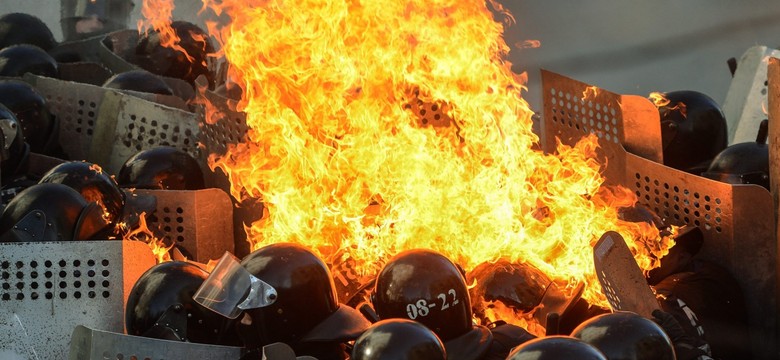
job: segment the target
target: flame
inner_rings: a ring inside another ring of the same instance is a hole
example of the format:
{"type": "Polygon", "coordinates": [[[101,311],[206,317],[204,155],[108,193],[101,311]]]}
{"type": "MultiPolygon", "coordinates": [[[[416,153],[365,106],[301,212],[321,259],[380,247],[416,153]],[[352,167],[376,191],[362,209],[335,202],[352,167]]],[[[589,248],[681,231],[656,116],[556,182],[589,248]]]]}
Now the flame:
{"type": "Polygon", "coordinates": [[[658,108],[664,107],[668,107],[668,111],[679,111],[684,118],[687,118],[687,106],[682,102],[678,102],[673,106],[669,106],[671,102],[664,94],[657,92],[652,92],[648,95],[648,99],[658,108]]]}
{"type": "MultiPolygon", "coordinates": [[[[111,224],[118,215],[110,212],[107,207],[103,201],[104,194],[101,190],[94,186],[89,186],[82,188],[80,192],[81,194],[87,202],[93,202],[97,204],[103,210],[101,215],[106,224],[111,224]]],[[[97,171],[100,169],[96,170],[90,165],[90,169],[97,171]]]]}
{"type": "Polygon", "coordinates": [[[657,107],[661,107],[666,106],[671,102],[667,99],[665,95],[659,92],[651,92],[648,97],[651,102],[657,107]]]}
{"type": "MultiPolygon", "coordinates": [[[[196,59],[192,56],[180,45],[181,39],[171,25],[173,16],[172,14],[175,7],[174,0],[143,0],[141,12],[142,16],[137,23],[138,32],[147,35],[151,29],[159,33],[160,42],[160,46],[182,53],[188,60],[192,64],[196,59]]],[[[196,40],[201,39],[205,45],[206,40],[191,33],[196,40]]]]}
{"type": "Polygon", "coordinates": [[[245,228],[254,248],[277,242],[295,242],[308,246],[332,264],[342,262],[345,253],[353,261],[356,278],[374,275],[386,259],[405,249],[429,248],[445,254],[468,270],[483,262],[504,259],[529,262],[557,281],[570,284],[586,283],[584,298],[595,304],[608,305],[593,271],[592,246],[605,231],[618,230],[628,241],[642,267],[654,266],[674,241],[660,236],[656,228],[619,221],[617,207],[637,202],[631,190],[604,188],[600,165],[596,159],[597,137],[591,134],[572,146],[558,144],[556,154],[538,152],[538,138],[532,131],[532,111],[520,92],[526,90],[521,76],[512,72],[506,57],[509,49],[502,36],[504,29],[482,0],[379,0],[363,2],[328,0],[204,0],[204,8],[232,18],[227,26],[208,25],[229,63],[228,77],[242,88],[243,97],[236,110],[245,112],[249,132],[244,142],[230,146],[226,155],[210,155],[210,167],[222,169],[230,178],[232,194],[238,199],[262,199],[268,214],[245,228]],[[438,117],[447,126],[425,126],[438,117]]]}
{"type": "Polygon", "coordinates": [[[127,232],[123,236],[123,240],[138,241],[146,242],[150,247],[158,263],[171,261],[171,257],[169,251],[174,245],[166,246],[162,239],[157,238],[153,232],[148,228],[146,220],[146,212],[142,212],[139,215],[139,219],[138,226],[132,230],[127,228],[127,223],[120,223],[122,230],[127,232]]]}
{"type": "Polygon", "coordinates": [[[519,49],[536,48],[542,47],[541,46],[541,42],[538,40],[523,40],[525,41],[515,43],[515,47],[519,49]]]}
{"type": "Polygon", "coordinates": [[[89,169],[97,173],[97,174],[101,174],[103,172],[101,167],[99,165],[95,164],[91,164],[89,167],[89,169]]]}
{"type": "Polygon", "coordinates": [[[586,101],[590,99],[595,99],[599,92],[599,89],[595,86],[587,86],[584,91],[583,90],[581,101],[586,101]]]}
{"type": "Polygon", "coordinates": [[[510,307],[499,301],[483,301],[482,315],[486,319],[476,319],[477,323],[486,324],[501,319],[508,323],[521,327],[525,329],[532,334],[538,337],[542,337],[546,335],[546,329],[537,319],[533,317],[534,311],[527,313],[520,312],[510,307]]]}

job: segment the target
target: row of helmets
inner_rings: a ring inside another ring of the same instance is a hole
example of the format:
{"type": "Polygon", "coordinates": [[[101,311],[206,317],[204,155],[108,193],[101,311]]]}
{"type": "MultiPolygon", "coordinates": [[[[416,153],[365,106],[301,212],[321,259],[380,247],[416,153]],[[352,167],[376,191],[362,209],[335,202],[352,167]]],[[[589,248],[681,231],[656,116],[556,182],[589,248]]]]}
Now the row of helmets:
{"type": "Polygon", "coordinates": [[[756,141],[736,144],[728,146],[727,123],[725,116],[719,105],[710,97],[700,92],[692,91],[674,91],[663,94],[663,100],[658,107],[661,119],[661,132],[664,164],[673,168],[719,181],[732,184],[754,184],[769,189],[769,151],[766,143],[768,132],[766,120],[757,131],[756,141]]]}
{"type": "Polygon", "coordinates": [[[194,158],[180,150],[169,147],[158,147],[138,152],[127,160],[116,177],[108,174],[98,165],[83,161],[70,161],[59,164],[38,178],[28,174],[14,178],[0,189],[3,202],[3,211],[0,217],[0,242],[29,241],[56,241],[112,239],[121,238],[122,224],[126,226],[142,211],[150,213],[154,210],[131,194],[132,189],[171,190],[196,190],[204,188],[203,173],[194,158]]]}
{"type": "MultiPolygon", "coordinates": [[[[81,54],[57,43],[47,25],[32,15],[20,13],[10,13],[0,17],[0,100],[2,119],[0,129],[3,133],[2,156],[2,183],[21,172],[27,152],[31,152],[76,161],[64,151],[59,143],[61,121],[50,112],[45,98],[32,86],[20,79],[26,74],[55,78],[59,77],[60,64],[69,62],[94,61],[94,59],[84,59],[81,54]],[[8,110],[16,116],[9,117],[8,110]]],[[[195,60],[190,62],[185,55],[160,45],[160,32],[151,31],[140,36],[135,47],[135,53],[131,60],[139,69],[114,74],[101,85],[106,88],[184,97],[191,96],[192,90],[175,91],[165,79],[182,80],[194,87],[196,77],[203,75],[214,85],[214,76],[207,66],[207,54],[215,51],[211,42],[201,40],[206,37],[204,31],[193,24],[179,21],[171,24],[182,39],[181,44],[195,60]]],[[[62,22],[67,41],[75,41],[91,36],[104,37],[106,32],[125,27],[127,17],[133,3],[126,0],[63,0],[63,15],[62,22]],[[104,27],[78,25],[85,21],[95,21],[104,27]]]]}
{"type": "MultiPolygon", "coordinates": [[[[0,236],[5,241],[101,239],[115,238],[119,230],[116,226],[140,212],[126,189],[197,190],[205,187],[202,168],[191,155],[171,147],[163,146],[141,151],[128,159],[116,176],[105,173],[98,164],[90,164],[67,154],[60,145],[60,120],[49,111],[46,99],[31,85],[21,79],[27,73],[45,77],[58,78],[60,63],[82,61],[79,54],[62,50],[45,23],[30,14],[10,13],[0,17],[0,141],[0,195],[3,214],[0,218],[0,236]],[[62,159],[63,163],[41,177],[30,172],[31,152],[62,159]],[[39,226],[18,227],[20,223],[39,226]]],[[[127,0],[62,0],[62,20],[65,42],[79,40],[125,28],[134,2],[127,0]]],[[[138,70],[117,74],[106,80],[102,87],[170,95],[174,92],[161,76],[178,76],[193,81],[187,74],[196,76],[205,72],[205,67],[187,71],[185,75],[169,72],[182,68],[177,56],[166,53],[159,43],[159,33],[152,32],[140,40],[137,48],[140,59],[153,60],[156,56],[166,61],[153,61],[150,71],[138,70]]],[[[185,23],[180,31],[193,36],[198,33],[185,23]]]]}
{"type": "MultiPolygon", "coordinates": [[[[25,62],[11,61],[11,64],[4,64],[0,72],[0,76],[10,76],[14,73],[32,72],[49,77],[57,77],[57,62],[63,63],[85,61],[80,53],[59,47],[48,26],[39,19],[29,14],[13,13],[2,17],[0,32],[0,49],[17,46],[13,49],[8,49],[4,55],[11,60],[25,59],[25,62]]],[[[156,31],[148,32],[138,39],[132,63],[157,75],[185,80],[191,84],[199,75],[205,75],[208,80],[213,83],[214,77],[207,67],[207,53],[214,53],[214,47],[205,32],[194,24],[184,21],[174,21],[171,26],[181,40],[178,44],[186,51],[187,55],[161,45],[161,34],[156,31]]],[[[103,36],[114,31],[127,29],[130,15],[135,3],[130,0],[61,0],[61,22],[65,43],[80,41],[94,37],[103,36]]]]}
{"type": "Polygon", "coordinates": [[[653,321],[632,313],[603,314],[584,321],[570,336],[535,337],[520,327],[497,323],[487,327],[473,323],[472,305],[465,275],[451,260],[432,250],[410,250],[395,255],[379,272],[367,302],[360,311],[339,302],[329,270],[325,263],[311,251],[297,244],[277,243],[259,248],[240,260],[228,253],[208,273],[200,264],[177,261],[161,263],[151,268],[140,277],[130,293],[125,313],[125,324],[128,335],[219,345],[242,346],[247,350],[243,360],[261,359],[261,347],[278,342],[289,344],[298,356],[310,356],[323,360],[351,358],[355,360],[424,359],[476,360],[481,359],[601,359],[612,358],[651,359],[674,359],[674,345],[662,327],[653,321]]]}

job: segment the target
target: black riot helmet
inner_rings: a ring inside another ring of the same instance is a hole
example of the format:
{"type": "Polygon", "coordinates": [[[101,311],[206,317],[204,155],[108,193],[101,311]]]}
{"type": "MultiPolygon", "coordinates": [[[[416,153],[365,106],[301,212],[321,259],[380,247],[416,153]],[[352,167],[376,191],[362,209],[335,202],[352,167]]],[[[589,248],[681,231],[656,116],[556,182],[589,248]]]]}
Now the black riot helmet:
{"type": "Polygon", "coordinates": [[[133,70],[117,74],[108,79],[102,87],[123,90],[127,90],[164,95],[174,95],[173,91],[167,83],[158,76],[147,71],[141,70],[133,70]]]}
{"type": "Polygon", "coordinates": [[[251,318],[251,332],[255,337],[254,342],[245,346],[258,348],[274,342],[283,342],[292,346],[299,355],[314,355],[303,353],[309,343],[343,342],[357,338],[369,325],[368,321],[356,310],[339,303],[330,271],[321,259],[307,249],[299,245],[286,243],[278,243],[265,246],[249,254],[241,261],[241,265],[251,274],[274,288],[277,294],[273,303],[264,307],[245,310],[245,314],[251,318]]]}
{"type": "Polygon", "coordinates": [[[0,104],[4,105],[14,113],[21,126],[26,141],[30,146],[30,150],[37,153],[46,154],[56,147],[58,142],[58,122],[49,112],[45,98],[27,83],[19,80],[0,80],[0,104]]]}
{"type": "Polygon", "coordinates": [[[203,173],[198,163],[192,156],[181,150],[172,147],[160,146],[151,149],[140,151],[128,159],[121,168],[117,177],[117,182],[123,187],[127,188],[150,189],[181,190],[196,190],[205,188],[203,173]]]}
{"type": "Polygon", "coordinates": [[[57,45],[52,33],[45,23],[35,16],[23,13],[10,13],[0,17],[0,49],[13,45],[24,44],[34,45],[48,52],[57,45]]]}
{"type": "Polygon", "coordinates": [[[486,328],[473,325],[471,303],[464,276],[455,264],[439,253],[429,250],[418,249],[403,252],[395,256],[384,266],[377,278],[374,293],[370,296],[379,319],[404,318],[418,321],[435,332],[443,341],[450,359],[476,359],[485,354],[493,337],[486,328]]]}
{"type": "Polygon", "coordinates": [[[66,185],[78,191],[87,201],[96,203],[101,206],[103,210],[103,214],[107,221],[113,224],[121,217],[125,203],[125,195],[120,189],[115,180],[101,169],[98,165],[82,161],[69,161],[56,166],[43,175],[39,182],[42,183],[58,183],[66,185]]]}
{"type": "Polygon", "coordinates": [[[660,115],[664,164],[673,168],[690,172],[694,172],[704,164],[708,164],[715,156],[727,146],[727,125],[725,117],[720,107],[712,98],[702,93],[694,91],[676,91],[663,94],[668,103],[658,107],[660,115]]]}
{"type": "Polygon", "coordinates": [[[193,295],[208,276],[208,272],[189,262],[172,261],[158,264],[148,270],[137,280],[128,297],[125,314],[125,326],[128,334],[161,339],[220,345],[235,345],[237,341],[231,321],[203,307],[193,300],[193,295]]]}
{"type": "Polygon", "coordinates": [[[194,86],[196,78],[201,75],[206,76],[210,85],[214,85],[214,75],[209,71],[207,62],[208,54],[214,53],[215,49],[207,33],[197,25],[184,21],[173,21],[170,26],[180,40],[178,44],[181,49],[174,49],[170,47],[165,47],[161,44],[164,40],[159,32],[155,30],[150,31],[140,37],[135,50],[136,63],[141,67],[153,73],[164,76],[184,80],[194,86]]]}
{"type": "Polygon", "coordinates": [[[29,153],[29,145],[25,142],[21,127],[14,113],[2,104],[0,104],[0,136],[2,140],[0,144],[0,181],[3,185],[7,184],[11,179],[23,174],[22,165],[25,164],[29,153]]]}
{"type": "Polygon", "coordinates": [[[630,312],[621,311],[613,313],[600,315],[587,320],[574,329],[571,335],[592,345],[598,349],[610,360],[675,360],[675,353],[670,339],[660,326],[651,320],[630,312]]]}
{"type": "Polygon", "coordinates": [[[540,304],[548,287],[552,285],[552,280],[545,274],[528,263],[514,263],[502,259],[495,262],[482,263],[469,273],[469,283],[477,283],[469,291],[478,311],[480,310],[479,304],[500,302],[519,313],[530,313],[540,304]]]}
{"type": "Polygon", "coordinates": [[[26,73],[30,73],[41,76],[53,78],[58,77],[58,63],[52,56],[37,46],[26,44],[20,44],[7,47],[0,50],[0,76],[7,77],[21,77],[26,73]]]}
{"type": "Polygon", "coordinates": [[[565,336],[549,336],[531,340],[513,349],[506,360],[569,360],[573,359],[582,360],[608,360],[598,349],[576,338],[565,336]]]}
{"type": "Polygon", "coordinates": [[[764,120],[761,125],[755,142],[747,142],[732,145],[719,153],[713,160],[706,172],[702,173],[702,176],[723,182],[733,184],[754,184],[762,186],[768,190],[770,185],[769,158],[769,149],[766,143],[768,132],[768,121],[764,120]]]}
{"type": "Polygon", "coordinates": [[[61,0],[61,25],[65,41],[72,41],[79,40],[127,28],[127,27],[134,4],[132,0],[61,0]]]}
{"type": "Polygon", "coordinates": [[[95,203],[89,203],[76,191],[62,184],[36,184],[22,191],[8,203],[0,219],[0,241],[53,241],[90,240],[106,228],[107,224],[102,215],[102,209],[95,203]]]}
{"type": "Polygon", "coordinates": [[[444,346],[438,336],[425,326],[417,322],[405,319],[389,319],[380,321],[374,324],[356,340],[352,352],[351,360],[394,360],[398,359],[415,360],[443,360],[447,358],[444,346]]]}

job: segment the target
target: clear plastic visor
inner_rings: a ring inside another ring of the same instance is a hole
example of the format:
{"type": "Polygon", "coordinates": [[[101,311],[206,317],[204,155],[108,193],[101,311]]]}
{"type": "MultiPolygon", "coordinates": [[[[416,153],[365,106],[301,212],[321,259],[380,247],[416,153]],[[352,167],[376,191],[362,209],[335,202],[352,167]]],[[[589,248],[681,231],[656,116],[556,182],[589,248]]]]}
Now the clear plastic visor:
{"type": "Polygon", "coordinates": [[[234,319],[238,317],[243,310],[268,306],[274,303],[277,297],[276,289],[251,274],[241,266],[236,257],[227,252],[222,257],[208,277],[203,283],[193,297],[196,302],[205,307],[228,318],[234,319]]]}

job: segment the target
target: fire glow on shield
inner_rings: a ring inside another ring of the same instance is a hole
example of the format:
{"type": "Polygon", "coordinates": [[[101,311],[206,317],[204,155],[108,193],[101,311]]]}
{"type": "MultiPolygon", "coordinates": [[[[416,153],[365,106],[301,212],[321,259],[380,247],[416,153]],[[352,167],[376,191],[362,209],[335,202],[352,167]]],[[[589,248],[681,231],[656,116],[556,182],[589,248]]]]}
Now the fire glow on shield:
{"type": "MultiPolygon", "coordinates": [[[[349,261],[350,277],[344,283],[369,281],[388,258],[405,249],[426,248],[441,252],[468,271],[485,262],[507,261],[532,264],[570,292],[583,282],[585,300],[607,306],[594,272],[591,247],[603,233],[613,229],[626,238],[642,269],[653,268],[674,242],[650,225],[620,221],[617,209],[635,204],[635,196],[628,188],[606,188],[595,153],[598,138],[589,135],[573,147],[559,145],[555,154],[538,151],[538,137],[532,131],[532,111],[522,96],[524,76],[514,73],[506,59],[509,49],[502,36],[514,19],[495,2],[480,0],[204,0],[204,8],[231,20],[226,23],[208,23],[209,32],[221,45],[217,55],[229,62],[228,79],[240,87],[243,95],[236,110],[245,112],[249,132],[244,142],[229,146],[227,154],[210,158],[211,166],[228,174],[234,197],[262,199],[269,214],[245,229],[254,248],[277,242],[297,242],[312,249],[336,268],[349,261]]],[[[148,25],[158,29],[170,22],[171,0],[146,0],[148,25]]]]}

